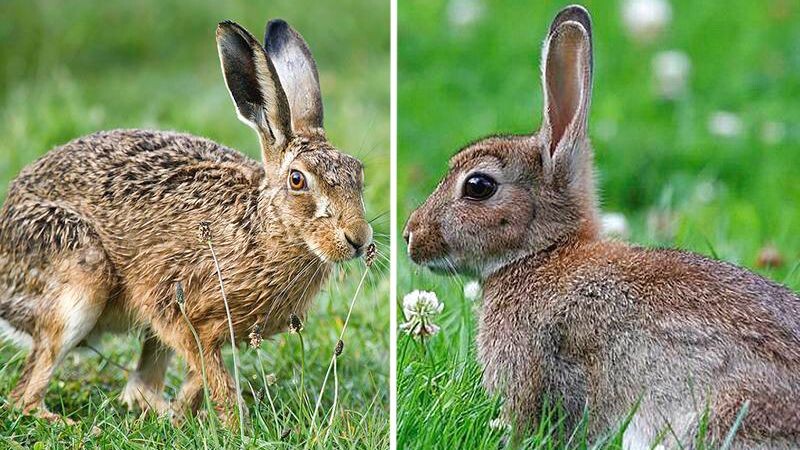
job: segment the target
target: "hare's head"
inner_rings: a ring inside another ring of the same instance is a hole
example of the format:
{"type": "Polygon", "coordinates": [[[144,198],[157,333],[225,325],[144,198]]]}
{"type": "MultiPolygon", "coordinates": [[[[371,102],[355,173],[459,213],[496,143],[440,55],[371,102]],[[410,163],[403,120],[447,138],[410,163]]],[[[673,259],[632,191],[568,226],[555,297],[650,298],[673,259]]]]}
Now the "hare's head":
{"type": "Polygon", "coordinates": [[[323,108],[316,64],[304,39],[283,20],[268,22],[264,47],[242,27],[232,22],[220,23],[217,30],[217,41],[224,77],[236,107],[238,118],[258,132],[265,169],[264,195],[269,195],[286,232],[295,234],[323,261],[336,262],[359,256],[372,240],[372,229],[364,218],[363,189],[363,166],[357,159],[340,152],[327,141],[323,127],[323,108]]]}
{"type": "Polygon", "coordinates": [[[455,270],[460,272],[484,276],[516,258],[544,250],[574,237],[593,238],[596,233],[596,211],[591,150],[586,133],[592,78],[591,20],[587,11],[578,5],[561,10],[551,25],[542,53],[542,81],[544,93],[544,116],[541,128],[537,133],[527,136],[490,137],[469,145],[451,158],[448,173],[423,205],[411,215],[404,232],[409,254],[413,261],[439,271],[455,270]]]}

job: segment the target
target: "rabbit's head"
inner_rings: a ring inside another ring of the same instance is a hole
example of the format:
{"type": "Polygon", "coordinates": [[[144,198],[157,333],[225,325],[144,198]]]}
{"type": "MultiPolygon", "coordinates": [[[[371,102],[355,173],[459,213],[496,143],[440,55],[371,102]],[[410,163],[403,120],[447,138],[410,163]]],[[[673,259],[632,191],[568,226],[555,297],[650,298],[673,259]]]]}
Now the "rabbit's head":
{"type": "Polygon", "coordinates": [[[436,271],[456,271],[473,275],[485,276],[516,258],[544,250],[574,237],[595,238],[597,225],[592,155],[586,132],[592,82],[592,56],[591,21],[588,12],[580,6],[570,6],[561,11],[551,25],[542,53],[542,81],[544,93],[544,117],[540,130],[533,135],[488,137],[467,146],[450,159],[448,173],[429,197],[409,218],[404,234],[411,259],[436,271]]]}
{"type": "Polygon", "coordinates": [[[357,159],[340,152],[327,141],[323,128],[323,108],[316,64],[304,39],[283,20],[273,20],[268,23],[263,47],[247,30],[232,22],[220,22],[217,31],[217,43],[224,77],[240,119],[256,131],[260,139],[265,175],[262,192],[270,198],[284,230],[301,238],[309,249],[325,262],[337,262],[361,255],[372,238],[372,229],[366,220],[362,195],[363,187],[363,166],[357,159]]]}

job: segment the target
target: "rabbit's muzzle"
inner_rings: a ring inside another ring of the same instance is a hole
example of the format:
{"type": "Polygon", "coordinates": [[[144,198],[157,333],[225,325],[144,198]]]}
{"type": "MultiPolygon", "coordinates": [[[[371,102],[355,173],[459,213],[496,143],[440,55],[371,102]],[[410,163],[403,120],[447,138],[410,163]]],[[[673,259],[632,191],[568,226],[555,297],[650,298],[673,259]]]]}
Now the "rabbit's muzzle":
{"type": "Polygon", "coordinates": [[[425,220],[422,212],[418,208],[410,217],[403,232],[403,237],[407,244],[407,248],[408,254],[414,263],[426,266],[435,266],[437,261],[441,260],[447,256],[447,249],[440,231],[439,224],[434,221],[425,220]]]}

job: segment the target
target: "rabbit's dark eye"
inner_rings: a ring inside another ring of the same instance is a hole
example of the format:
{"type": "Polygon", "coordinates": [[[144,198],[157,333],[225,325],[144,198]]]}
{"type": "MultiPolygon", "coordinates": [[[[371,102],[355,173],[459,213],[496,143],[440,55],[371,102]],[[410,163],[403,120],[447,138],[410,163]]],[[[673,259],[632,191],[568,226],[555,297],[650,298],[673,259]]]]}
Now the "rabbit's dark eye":
{"type": "Polygon", "coordinates": [[[296,170],[292,170],[289,175],[289,179],[288,180],[290,188],[294,190],[303,190],[306,186],[306,181],[305,177],[302,172],[296,170]]]}
{"type": "Polygon", "coordinates": [[[463,188],[463,197],[474,200],[484,200],[489,198],[496,192],[497,184],[495,180],[490,176],[480,173],[472,174],[465,180],[463,188]]]}

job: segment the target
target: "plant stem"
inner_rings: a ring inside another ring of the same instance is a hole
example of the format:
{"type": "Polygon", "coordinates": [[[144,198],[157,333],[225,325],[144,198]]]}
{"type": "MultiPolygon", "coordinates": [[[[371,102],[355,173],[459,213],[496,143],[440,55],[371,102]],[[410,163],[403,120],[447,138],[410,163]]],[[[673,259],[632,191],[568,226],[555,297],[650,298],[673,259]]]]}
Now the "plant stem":
{"type": "MultiPolygon", "coordinates": [[[[337,356],[334,351],[321,387],[312,416],[312,428],[316,428],[316,419],[317,413],[320,407],[325,388],[331,371],[335,363],[337,356]]],[[[353,309],[355,301],[363,286],[365,280],[369,271],[370,266],[366,266],[364,272],[358,285],[355,293],[350,303],[348,312],[339,339],[343,341],[344,334],[347,328],[353,309]]],[[[336,411],[332,411],[333,414],[336,411]]]]}
{"type": "Polygon", "coordinates": [[[233,358],[234,383],[236,392],[236,400],[238,411],[239,424],[241,441],[242,448],[245,442],[244,433],[244,424],[243,409],[239,377],[238,362],[238,357],[234,330],[228,302],[225,290],[220,266],[213,247],[212,240],[207,240],[215,266],[219,282],[223,301],[226,313],[228,328],[229,328],[233,358]]]}

